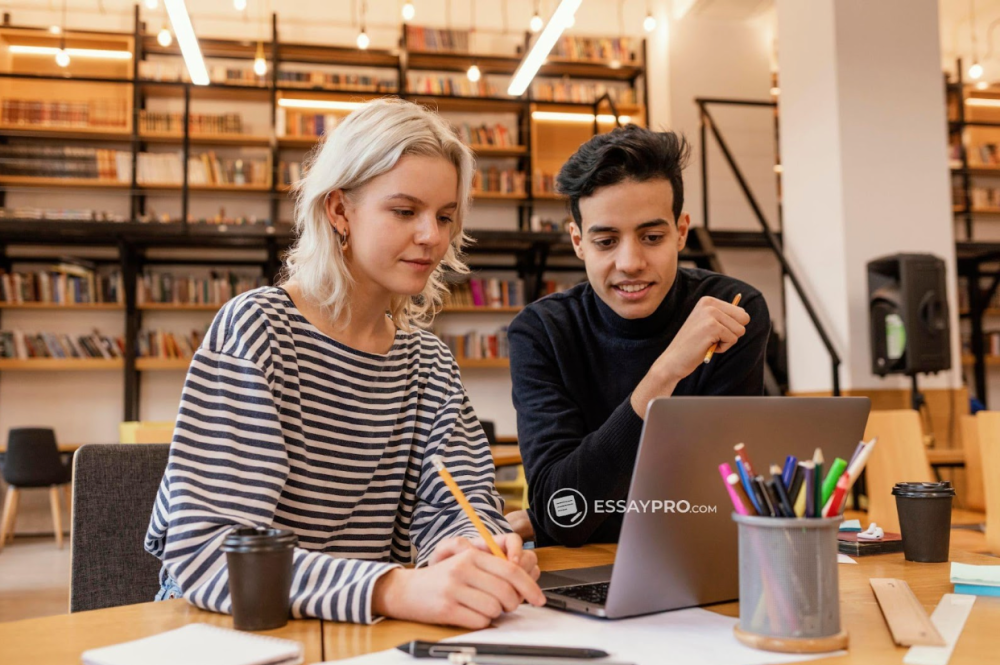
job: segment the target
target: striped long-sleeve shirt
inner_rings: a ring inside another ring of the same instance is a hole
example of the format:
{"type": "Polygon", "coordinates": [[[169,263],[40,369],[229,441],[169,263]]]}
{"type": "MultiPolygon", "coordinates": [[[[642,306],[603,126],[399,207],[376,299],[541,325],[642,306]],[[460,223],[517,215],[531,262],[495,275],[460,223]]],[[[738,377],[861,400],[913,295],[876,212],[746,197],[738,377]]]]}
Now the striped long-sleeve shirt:
{"type": "Polygon", "coordinates": [[[487,441],[462,385],[457,364],[446,346],[426,331],[398,332],[388,355],[360,352],[337,342],[307,322],[282,289],[266,287],[240,295],[222,308],[193,358],[185,382],[167,467],[154,507],[144,547],[163,561],[167,574],[178,583],[188,601],[201,608],[229,613],[231,609],[225,554],[219,550],[224,536],[234,526],[272,526],[292,530],[297,536],[291,593],[292,616],[372,623],[371,599],[376,579],[394,567],[411,562],[411,543],[421,565],[443,538],[476,533],[430,463],[431,454],[439,454],[489,529],[495,533],[509,532],[494,485],[494,469],[487,441]]]}

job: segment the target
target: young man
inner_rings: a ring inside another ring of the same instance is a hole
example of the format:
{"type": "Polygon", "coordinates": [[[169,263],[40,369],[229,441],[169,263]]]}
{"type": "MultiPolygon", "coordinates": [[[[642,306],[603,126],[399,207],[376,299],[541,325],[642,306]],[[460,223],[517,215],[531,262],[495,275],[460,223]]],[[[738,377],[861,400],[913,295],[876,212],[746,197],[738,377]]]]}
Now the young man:
{"type": "Polygon", "coordinates": [[[575,252],[584,262],[589,281],[529,305],[509,326],[513,401],[517,412],[519,441],[530,491],[530,513],[511,514],[511,523],[522,536],[534,534],[535,544],[576,546],[591,542],[617,542],[624,515],[595,511],[595,502],[626,499],[647,406],[657,396],[763,395],[764,354],[771,323],[765,301],[758,291],[737,279],[703,270],[678,267],[678,253],[684,248],[691,218],[683,211],[682,171],[690,150],[684,140],[671,132],[659,133],[632,125],[592,138],[573,155],[558,174],[557,186],[569,199],[573,220],[570,231],[575,252]],[[587,504],[586,516],[575,524],[548,505],[559,489],[575,489],[587,504]],[[709,349],[719,344],[710,363],[703,362],[709,349]],[[731,305],[737,293],[742,296],[738,306],[731,305]]]}

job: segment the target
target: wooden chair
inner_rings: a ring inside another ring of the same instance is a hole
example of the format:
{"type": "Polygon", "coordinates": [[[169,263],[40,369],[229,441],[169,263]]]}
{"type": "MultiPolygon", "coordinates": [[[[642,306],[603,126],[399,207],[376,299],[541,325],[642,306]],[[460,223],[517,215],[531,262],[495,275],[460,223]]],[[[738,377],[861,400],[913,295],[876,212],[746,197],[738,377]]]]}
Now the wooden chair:
{"type": "Polygon", "coordinates": [[[868,498],[868,520],[874,522],[887,531],[900,532],[895,500],[890,491],[897,482],[933,482],[934,478],[926,453],[919,414],[913,410],[895,410],[891,411],[871,411],[864,436],[866,441],[877,435],[878,440],[866,467],[866,482],[868,498]]]}
{"type": "Polygon", "coordinates": [[[965,459],[965,496],[964,507],[970,510],[979,511],[985,511],[984,481],[979,432],[979,422],[976,415],[961,416],[960,423],[961,440],[965,459]]]}
{"type": "Polygon", "coordinates": [[[977,415],[982,471],[986,516],[986,536],[987,548],[994,554],[1000,556],[1000,412],[981,411],[977,415]]]}
{"type": "Polygon", "coordinates": [[[120,444],[150,444],[171,443],[175,423],[171,421],[129,421],[120,423],[120,444]]]}

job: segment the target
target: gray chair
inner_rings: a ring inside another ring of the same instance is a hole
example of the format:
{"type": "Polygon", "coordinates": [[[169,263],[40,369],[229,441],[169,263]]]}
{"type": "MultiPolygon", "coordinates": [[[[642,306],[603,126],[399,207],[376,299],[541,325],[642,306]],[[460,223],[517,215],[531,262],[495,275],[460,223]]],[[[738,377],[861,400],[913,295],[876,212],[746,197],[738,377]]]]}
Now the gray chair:
{"type": "Polygon", "coordinates": [[[74,475],[70,612],[76,612],[151,601],[159,590],[158,574],[161,562],[144,550],[144,539],[160,482],[166,468],[169,448],[168,444],[95,444],[81,447],[75,455],[74,475]]]}

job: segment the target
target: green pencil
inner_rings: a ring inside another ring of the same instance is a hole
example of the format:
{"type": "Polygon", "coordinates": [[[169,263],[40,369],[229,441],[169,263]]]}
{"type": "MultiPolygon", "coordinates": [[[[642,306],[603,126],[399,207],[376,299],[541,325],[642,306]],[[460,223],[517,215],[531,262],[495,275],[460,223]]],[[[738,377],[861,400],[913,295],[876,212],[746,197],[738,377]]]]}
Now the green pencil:
{"type": "Polygon", "coordinates": [[[837,482],[846,469],[847,465],[845,460],[838,457],[833,462],[822,484],[822,499],[821,506],[826,506],[836,487],[837,482]]]}

